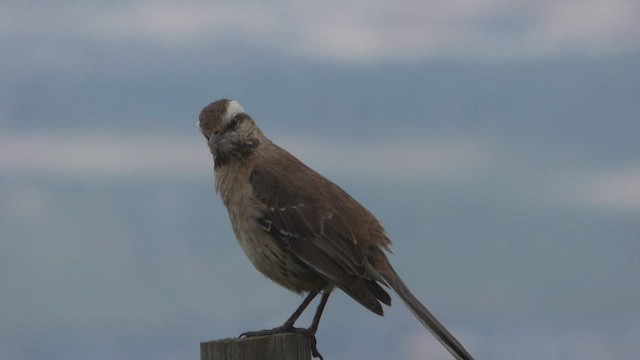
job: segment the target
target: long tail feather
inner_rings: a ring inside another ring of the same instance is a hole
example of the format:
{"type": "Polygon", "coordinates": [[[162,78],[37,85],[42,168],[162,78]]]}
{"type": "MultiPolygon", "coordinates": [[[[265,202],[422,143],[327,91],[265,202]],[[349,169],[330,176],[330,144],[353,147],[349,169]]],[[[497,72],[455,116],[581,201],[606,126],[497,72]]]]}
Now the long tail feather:
{"type": "Polygon", "coordinates": [[[461,360],[473,360],[473,358],[460,343],[430,312],[411,292],[393,268],[382,251],[374,255],[372,259],[375,266],[381,276],[401,299],[419,321],[443,344],[456,359],[461,360]]]}

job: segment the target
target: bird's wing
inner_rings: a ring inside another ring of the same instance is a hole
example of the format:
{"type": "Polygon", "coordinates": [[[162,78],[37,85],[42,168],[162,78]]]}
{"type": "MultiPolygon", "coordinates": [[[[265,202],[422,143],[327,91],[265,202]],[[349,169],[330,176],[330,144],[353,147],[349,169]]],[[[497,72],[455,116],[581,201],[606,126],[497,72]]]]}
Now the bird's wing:
{"type": "Polygon", "coordinates": [[[344,201],[351,201],[360,206],[337,186],[294,158],[277,163],[264,163],[256,165],[250,175],[250,181],[256,198],[265,206],[257,220],[261,227],[302,261],[363,305],[375,313],[382,314],[382,309],[378,300],[389,304],[390,299],[384,290],[373,280],[366,277],[366,269],[365,258],[357,237],[350,228],[359,224],[350,224],[343,213],[345,209],[344,201]]]}

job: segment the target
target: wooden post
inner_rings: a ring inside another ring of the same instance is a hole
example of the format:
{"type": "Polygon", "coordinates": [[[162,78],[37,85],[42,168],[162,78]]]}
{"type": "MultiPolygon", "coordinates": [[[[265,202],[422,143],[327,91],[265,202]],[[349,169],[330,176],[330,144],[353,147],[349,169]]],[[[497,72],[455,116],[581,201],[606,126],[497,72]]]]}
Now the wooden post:
{"type": "Polygon", "coordinates": [[[239,339],[237,338],[232,338],[203,342],[200,345],[201,360],[311,360],[313,347],[309,338],[301,334],[289,333],[284,333],[267,336],[263,336],[239,339]]]}

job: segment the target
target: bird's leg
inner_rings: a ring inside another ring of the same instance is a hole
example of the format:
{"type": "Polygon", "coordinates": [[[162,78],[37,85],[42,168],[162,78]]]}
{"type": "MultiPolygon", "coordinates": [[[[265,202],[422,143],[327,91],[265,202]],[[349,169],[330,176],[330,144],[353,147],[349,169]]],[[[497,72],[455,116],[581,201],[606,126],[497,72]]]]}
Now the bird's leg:
{"type": "Polygon", "coordinates": [[[323,294],[315,314],[311,325],[308,330],[313,334],[314,334],[314,336],[317,331],[318,325],[325,306],[331,293],[331,291],[324,291],[323,294]]]}
{"type": "Polygon", "coordinates": [[[308,329],[298,329],[293,327],[294,323],[300,316],[307,307],[312,300],[318,295],[321,289],[317,289],[310,292],[300,305],[295,311],[285,322],[282,326],[267,330],[253,331],[245,332],[240,335],[240,338],[246,338],[250,337],[271,335],[279,333],[296,332],[301,332],[308,329]]]}
{"type": "Polygon", "coordinates": [[[320,289],[314,290],[310,292],[293,314],[288,318],[282,326],[284,328],[293,328],[294,324],[300,316],[310,303],[319,293],[320,289]]]}
{"type": "Polygon", "coordinates": [[[282,326],[267,330],[245,332],[240,335],[240,338],[244,338],[260,336],[265,336],[283,333],[297,333],[307,336],[311,342],[312,353],[313,357],[322,360],[324,359],[317,349],[317,342],[315,336],[321,315],[328,299],[330,292],[324,292],[315,314],[311,325],[309,329],[299,328],[295,328],[293,325],[310,303],[319,293],[321,289],[311,291],[296,310],[285,322],[282,326]]]}
{"type": "Polygon", "coordinates": [[[332,291],[324,291],[322,297],[318,306],[311,325],[307,330],[309,331],[309,337],[312,342],[312,353],[313,357],[323,360],[322,355],[318,352],[316,340],[315,335],[317,331],[318,325],[325,306],[332,291]]]}

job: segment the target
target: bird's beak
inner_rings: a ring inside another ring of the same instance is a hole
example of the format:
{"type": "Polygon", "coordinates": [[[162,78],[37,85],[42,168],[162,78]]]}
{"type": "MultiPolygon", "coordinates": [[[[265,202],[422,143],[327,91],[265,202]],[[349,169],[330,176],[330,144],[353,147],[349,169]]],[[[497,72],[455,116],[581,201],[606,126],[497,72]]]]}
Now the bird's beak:
{"type": "Polygon", "coordinates": [[[209,137],[207,137],[208,143],[209,146],[213,146],[221,137],[221,132],[215,130],[210,133],[209,137]]]}

